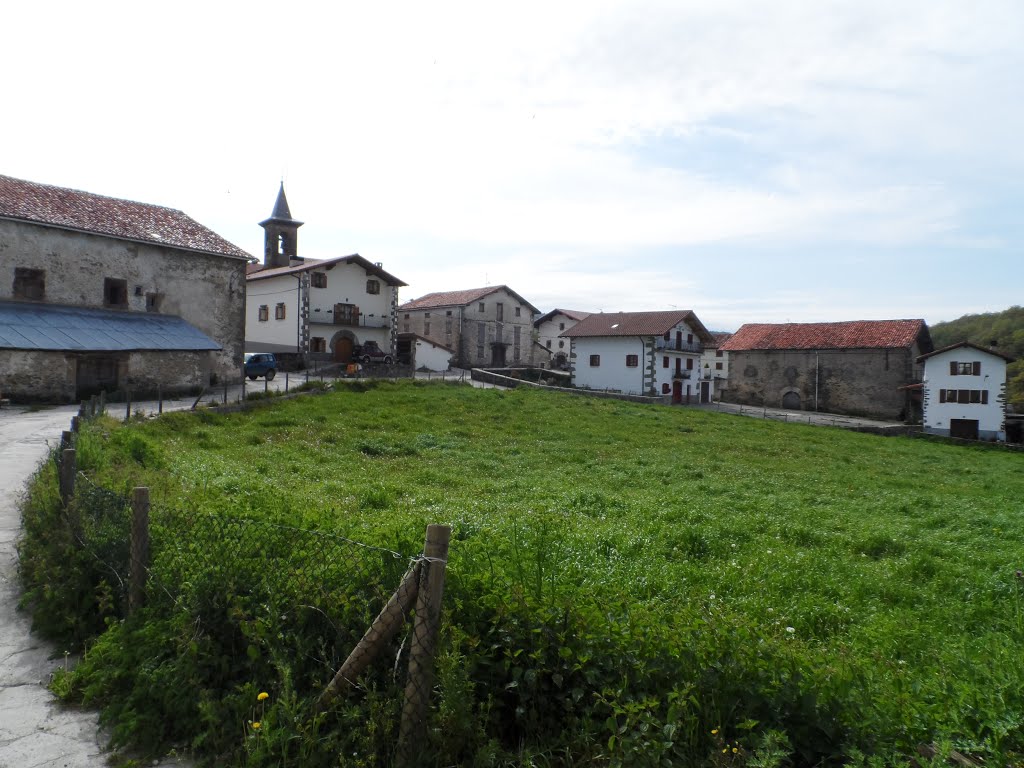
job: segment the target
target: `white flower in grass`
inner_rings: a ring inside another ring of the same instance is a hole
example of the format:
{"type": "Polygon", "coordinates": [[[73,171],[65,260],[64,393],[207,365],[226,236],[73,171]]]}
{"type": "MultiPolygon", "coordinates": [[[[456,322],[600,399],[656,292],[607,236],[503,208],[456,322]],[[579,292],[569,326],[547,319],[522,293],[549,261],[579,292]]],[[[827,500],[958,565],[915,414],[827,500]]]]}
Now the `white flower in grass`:
{"type": "Polygon", "coordinates": [[[786,628],[786,632],[790,634],[794,634],[796,630],[795,629],[795,628],[791,626],[787,626],[786,628]]]}

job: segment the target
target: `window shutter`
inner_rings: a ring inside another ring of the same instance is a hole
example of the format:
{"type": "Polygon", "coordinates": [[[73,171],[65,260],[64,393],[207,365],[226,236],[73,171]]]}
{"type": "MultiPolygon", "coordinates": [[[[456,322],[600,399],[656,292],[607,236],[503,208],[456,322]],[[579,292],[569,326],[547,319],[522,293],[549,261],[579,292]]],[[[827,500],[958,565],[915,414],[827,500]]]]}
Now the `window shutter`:
{"type": "Polygon", "coordinates": [[[981,366],[980,361],[973,361],[972,371],[974,376],[980,376],[981,370],[980,372],[981,366]]]}
{"type": "Polygon", "coordinates": [[[982,404],[988,404],[988,391],[986,390],[982,390],[981,395],[981,400],[982,404]]]}
{"type": "Polygon", "coordinates": [[[940,389],[939,391],[940,399],[940,403],[945,403],[946,401],[946,390],[944,389],[940,389]]]}
{"type": "Polygon", "coordinates": [[[950,375],[954,376],[958,374],[958,367],[956,361],[950,361],[950,375]]]}

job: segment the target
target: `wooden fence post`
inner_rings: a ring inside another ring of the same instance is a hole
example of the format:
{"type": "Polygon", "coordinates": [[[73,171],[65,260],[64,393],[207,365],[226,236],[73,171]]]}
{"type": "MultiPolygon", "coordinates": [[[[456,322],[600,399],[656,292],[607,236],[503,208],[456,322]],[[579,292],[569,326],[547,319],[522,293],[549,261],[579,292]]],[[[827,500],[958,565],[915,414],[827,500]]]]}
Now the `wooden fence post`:
{"type": "Polygon", "coordinates": [[[430,693],[433,683],[433,664],[440,621],[440,613],[451,530],[449,526],[430,524],[427,528],[410,653],[408,673],[401,719],[396,764],[401,768],[411,765],[419,752],[425,728],[430,693]]]}
{"type": "Polygon", "coordinates": [[[81,410],[79,415],[72,417],[71,422],[71,431],[76,434],[79,432],[80,428],[81,410]]]}
{"type": "Polygon", "coordinates": [[[149,561],[149,531],[148,527],[150,504],[149,487],[136,487],[133,492],[132,505],[131,549],[130,572],[129,612],[133,612],[142,606],[145,599],[145,591],[149,561]]]}
{"type": "Polygon", "coordinates": [[[125,393],[126,410],[125,415],[125,422],[128,422],[130,420],[131,412],[132,398],[132,394],[130,390],[126,388],[125,393]]]}
{"type": "Polygon", "coordinates": [[[158,414],[163,414],[163,407],[162,386],[159,382],[157,385],[158,405],[158,414]]]}
{"type": "Polygon", "coordinates": [[[74,448],[66,448],[61,451],[61,457],[59,477],[59,487],[61,503],[66,509],[74,496],[74,487],[76,471],[76,452],[74,448]]]}
{"type": "Polygon", "coordinates": [[[106,390],[101,390],[96,400],[97,404],[96,411],[95,409],[93,415],[102,415],[105,413],[106,403],[106,390]]]}
{"type": "Polygon", "coordinates": [[[73,429],[68,431],[62,431],[60,446],[60,451],[73,447],[74,435],[73,429]]]}

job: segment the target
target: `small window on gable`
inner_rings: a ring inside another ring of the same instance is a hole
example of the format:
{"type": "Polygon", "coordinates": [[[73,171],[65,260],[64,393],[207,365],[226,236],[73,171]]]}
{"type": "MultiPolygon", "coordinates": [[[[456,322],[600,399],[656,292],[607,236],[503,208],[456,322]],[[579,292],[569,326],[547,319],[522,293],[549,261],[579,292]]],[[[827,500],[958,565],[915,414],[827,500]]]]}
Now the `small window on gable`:
{"type": "Polygon", "coordinates": [[[127,281],[123,279],[105,278],[104,283],[104,304],[108,306],[127,306],[128,302],[128,298],[127,281]]]}
{"type": "Polygon", "coordinates": [[[720,358],[724,356],[724,352],[722,350],[718,349],[715,353],[716,357],[720,358]]]}
{"type": "Polygon", "coordinates": [[[366,292],[369,294],[380,294],[380,281],[375,279],[368,279],[366,285],[366,292]]]}
{"type": "Polygon", "coordinates": [[[514,309],[514,316],[517,317],[521,317],[521,307],[517,306],[514,309]]]}
{"type": "Polygon", "coordinates": [[[260,305],[258,311],[258,322],[264,322],[268,321],[269,317],[269,309],[268,305],[260,305]]]}
{"type": "Polygon", "coordinates": [[[481,313],[485,311],[485,303],[483,302],[479,302],[478,305],[478,309],[481,313]]]}
{"type": "Polygon", "coordinates": [[[639,364],[638,359],[638,355],[634,354],[627,354],[626,357],[626,367],[638,367],[639,364]]]}
{"type": "Polygon", "coordinates": [[[589,365],[592,367],[600,367],[600,355],[594,354],[589,356],[589,365]]]}
{"type": "Polygon", "coordinates": [[[20,267],[16,267],[12,290],[14,298],[33,300],[43,300],[45,296],[45,270],[20,267]]]}
{"type": "Polygon", "coordinates": [[[286,304],[282,302],[283,303],[277,303],[275,309],[275,320],[281,320],[286,319],[286,304]]]}
{"type": "Polygon", "coordinates": [[[560,331],[564,331],[565,329],[565,324],[566,323],[563,322],[559,323],[559,329],[560,331]]]}
{"type": "Polygon", "coordinates": [[[314,288],[327,288],[327,277],[326,273],[320,272],[313,272],[311,275],[311,286],[314,288]]]}
{"type": "Polygon", "coordinates": [[[692,344],[693,342],[693,336],[692,334],[688,334],[687,337],[687,342],[688,344],[692,344]]]}

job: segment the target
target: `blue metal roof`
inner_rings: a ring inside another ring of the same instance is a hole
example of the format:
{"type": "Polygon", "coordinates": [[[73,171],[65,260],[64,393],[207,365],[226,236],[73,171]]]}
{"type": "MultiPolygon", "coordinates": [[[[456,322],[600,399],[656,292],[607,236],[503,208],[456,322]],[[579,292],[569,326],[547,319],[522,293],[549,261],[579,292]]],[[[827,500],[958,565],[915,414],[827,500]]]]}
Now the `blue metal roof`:
{"type": "Polygon", "coordinates": [[[178,316],[42,304],[0,301],[0,348],[28,350],[69,351],[129,351],[144,350],[187,351],[220,350],[221,346],[178,316]]]}

